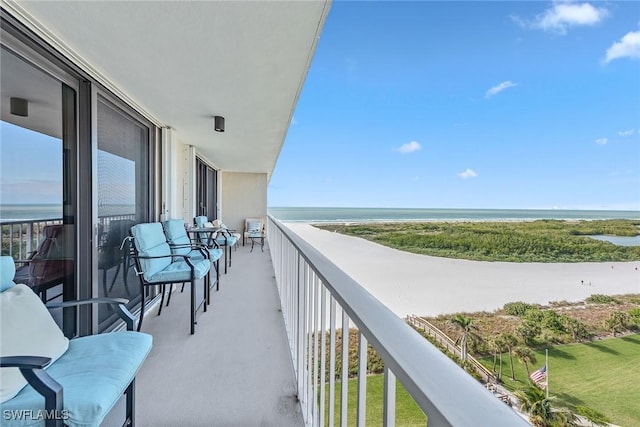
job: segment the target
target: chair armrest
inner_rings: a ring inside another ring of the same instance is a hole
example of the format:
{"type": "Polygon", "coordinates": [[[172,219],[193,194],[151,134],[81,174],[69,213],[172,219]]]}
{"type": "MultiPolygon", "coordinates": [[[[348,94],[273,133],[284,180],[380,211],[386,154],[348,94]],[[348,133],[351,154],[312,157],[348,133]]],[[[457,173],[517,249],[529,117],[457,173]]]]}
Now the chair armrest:
{"type": "Polygon", "coordinates": [[[126,307],[127,299],[119,298],[112,298],[102,297],[100,298],[94,298],[82,300],[65,301],[63,302],[46,304],[47,308],[58,308],[73,307],[77,306],[97,303],[100,304],[110,304],[116,313],[125,323],[128,331],[133,331],[135,326],[135,318],[132,314],[126,307]]]}
{"type": "MultiPolygon", "coordinates": [[[[194,250],[198,250],[202,255],[208,259],[210,258],[210,254],[206,245],[201,243],[194,243],[190,244],[169,244],[170,248],[178,249],[183,248],[188,248],[194,250]]],[[[185,257],[191,257],[188,255],[181,255],[185,257]]]]}
{"type": "Polygon", "coordinates": [[[29,369],[43,369],[51,363],[51,358],[47,357],[35,356],[5,356],[0,358],[0,368],[4,368],[11,367],[29,369]]]}
{"type": "Polygon", "coordinates": [[[19,368],[20,372],[27,381],[45,400],[45,410],[51,414],[55,414],[55,419],[45,421],[46,426],[52,425],[59,426],[63,426],[62,418],[66,417],[63,411],[63,387],[49,375],[44,369],[51,362],[51,358],[47,357],[33,356],[9,356],[7,357],[0,357],[0,368],[11,367],[19,368]]]}

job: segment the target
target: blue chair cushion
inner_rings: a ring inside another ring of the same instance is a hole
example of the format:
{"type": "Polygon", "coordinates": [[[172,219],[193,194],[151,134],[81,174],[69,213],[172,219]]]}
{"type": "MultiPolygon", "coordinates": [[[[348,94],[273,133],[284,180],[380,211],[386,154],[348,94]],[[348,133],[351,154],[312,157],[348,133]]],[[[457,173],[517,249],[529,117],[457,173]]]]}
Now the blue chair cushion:
{"type": "Polygon", "coordinates": [[[224,234],[226,235],[218,235],[215,239],[216,243],[218,243],[218,245],[225,246],[223,245],[234,246],[237,242],[238,240],[236,236],[232,235],[224,234]]]}
{"type": "MultiPolygon", "coordinates": [[[[200,250],[196,249],[192,249],[192,243],[189,238],[185,229],[183,221],[179,219],[168,220],[163,223],[164,231],[171,248],[171,250],[174,254],[187,255],[193,260],[201,260],[206,258],[200,250]]],[[[209,258],[212,262],[218,259],[222,256],[222,251],[218,249],[211,249],[209,252],[209,258]]]]}
{"type": "MultiPolygon", "coordinates": [[[[182,281],[186,282],[191,280],[191,270],[186,261],[175,261],[164,269],[153,274],[145,278],[152,283],[159,283],[178,282],[182,281]]],[[[207,259],[196,260],[192,259],[191,261],[194,266],[194,271],[195,279],[201,279],[208,273],[211,267],[211,262],[207,259]]]]}
{"type": "Polygon", "coordinates": [[[208,221],[208,218],[205,216],[198,216],[194,219],[197,227],[201,228],[205,226],[205,225],[208,221]]]}
{"type": "Polygon", "coordinates": [[[9,256],[2,256],[0,259],[0,292],[1,292],[15,285],[13,281],[16,272],[15,265],[13,258],[9,256]]]}
{"type": "Polygon", "coordinates": [[[210,256],[210,261],[215,261],[219,259],[223,256],[224,253],[222,249],[216,248],[211,248],[213,249],[208,249],[210,256]]]}
{"type": "MultiPolygon", "coordinates": [[[[186,232],[183,221],[178,219],[164,221],[163,224],[164,232],[168,242],[171,246],[171,250],[174,254],[198,256],[195,254],[190,254],[192,251],[191,246],[191,242],[186,232]]],[[[200,258],[205,258],[201,255],[200,253],[200,258]]]]}
{"type": "Polygon", "coordinates": [[[148,259],[140,258],[141,267],[144,272],[144,279],[149,281],[149,278],[168,267],[172,262],[172,254],[161,224],[158,222],[154,223],[143,223],[135,225],[131,229],[131,233],[134,238],[134,244],[140,256],[163,256],[163,258],[148,259]]]}
{"type": "MultiPolygon", "coordinates": [[[[151,349],[153,336],[142,333],[126,331],[81,337],[70,341],[68,351],[47,369],[47,373],[63,386],[64,400],[63,410],[67,410],[69,418],[64,421],[66,425],[73,427],[99,426],[103,419],[119,399],[135,376],[151,349]]],[[[16,397],[0,405],[0,412],[4,414],[6,410],[32,410],[34,414],[40,410],[44,411],[44,398],[30,386],[26,386],[16,397]]],[[[44,420],[33,420],[3,419],[2,426],[44,426],[44,420]]]]}

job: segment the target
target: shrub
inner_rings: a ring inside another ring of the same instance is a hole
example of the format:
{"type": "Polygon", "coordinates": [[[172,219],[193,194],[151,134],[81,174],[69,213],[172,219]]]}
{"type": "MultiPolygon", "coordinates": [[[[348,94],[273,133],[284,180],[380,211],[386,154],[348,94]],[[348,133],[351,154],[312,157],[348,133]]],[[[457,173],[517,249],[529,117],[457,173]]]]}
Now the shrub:
{"type": "Polygon", "coordinates": [[[629,320],[639,326],[640,326],[640,307],[636,307],[631,309],[628,311],[629,320]]]}
{"type": "Polygon", "coordinates": [[[619,300],[611,296],[602,294],[594,294],[590,296],[586,299],[587,304],[588,303],[599,304],[620,304],[619,300]]]}
{"type": "Polygon", "coordinates": [[[519,301],[515,302],[511,302],[504,305],[503,308],[504,312],[508,315],[516,316],[521,317],[525,315],[529,311],[537,308],[533,305],[519,301]]]}

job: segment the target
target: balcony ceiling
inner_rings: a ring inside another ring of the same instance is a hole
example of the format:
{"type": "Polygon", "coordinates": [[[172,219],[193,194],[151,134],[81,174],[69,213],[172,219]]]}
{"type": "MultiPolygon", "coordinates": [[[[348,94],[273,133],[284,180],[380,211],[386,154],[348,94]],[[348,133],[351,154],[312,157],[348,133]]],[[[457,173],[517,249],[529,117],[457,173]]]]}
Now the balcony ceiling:
{"type": "Polygon", "coordinates": [[[220,170],[271,174],[283,143],[321,31],[329,9],[329,1],[276,1],[272,2],[216,1],[146,1],[130,2],[108,1],[13,2],[12,7],[20,12],[51,39],[56,41],[78,60],[92,67],[91,73],[120,91],[161,125],[175,129],[180,142],[197,147],[199,153],[220,170]],[[227,130],[221,134],[213,130],[213,115],[225,116],[227,130]]]}

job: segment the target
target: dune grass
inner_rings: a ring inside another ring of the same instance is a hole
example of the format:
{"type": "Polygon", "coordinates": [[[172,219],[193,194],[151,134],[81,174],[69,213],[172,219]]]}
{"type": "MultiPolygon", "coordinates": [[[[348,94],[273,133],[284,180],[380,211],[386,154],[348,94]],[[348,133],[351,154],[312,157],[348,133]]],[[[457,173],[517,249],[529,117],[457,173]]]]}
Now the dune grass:
{"type": "Polygon", "coordinates": [[[320,228],[370,240],[396,249],[419,254],[443,257],[487,261],[522,262],[588,262],[631,261],[640,260],[640,246],[617,246],[611,243],[593,239],[587,236],[595,235],[635,236],[639,234],[640,220],[612,220],[580,221],[538,220],[517,222],[442,222],[414,223],[410,222],[394,223],[336,224],[315,225],[320,228]]]}
{"type": "MultiPolygon", "coordinates": [[[[626,336],[581,344],[569,344],[549,348],[549,385],[550,395],[556,400],[555,404],[573,409],[579,405],[587,406],[608,416],[614,424],[629,427],[640,425],[640,407],[638,400],[640,393],[640,333],[626,336]]],[[[503,384],[509,389],[514,390],[524,387],[528,380],[524,366],[514,359],[516,382],[510,379],[511,371],[508,354],[503,354],[503,384]]],[[[536,350],[537,363],[530,370],[535,370],[545,363],[545,350],[536,350]]],[[[493,357],[481,359],[484,365],[491,370],[493,363],[493,357]]]]}

